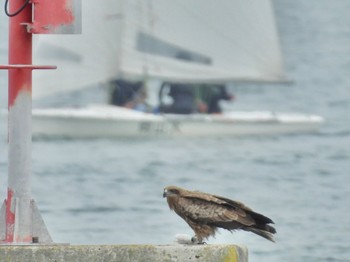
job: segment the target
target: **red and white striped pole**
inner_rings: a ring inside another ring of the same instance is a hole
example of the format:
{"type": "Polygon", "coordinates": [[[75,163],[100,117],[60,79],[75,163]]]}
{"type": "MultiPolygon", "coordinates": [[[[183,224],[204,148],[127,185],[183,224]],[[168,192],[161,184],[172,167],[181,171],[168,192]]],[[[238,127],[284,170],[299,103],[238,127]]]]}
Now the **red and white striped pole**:
{"type": "MultiPolygon", "coordinates": [[[[6,243],[20,242],[31,243],[33,236],[31,230],[32,220],[31,197],[31,122],[32,99],[31,97],[32,91],[32,71],[29,69],[15,69],[9,71],[8,130],[8,142],[9,146],[8,159],[8,192],[6,202],[6,243]]],[[[31,23],[32,19],[32,4],[27,4],[23,11],[9,19],[9,65],[32,65],[32,34],[26,32],[26,28],[22,23],[31,23]]],[[[21,8],[26,0],[11,0],[9,7],[9,13],[13,13],[21,8]]]]}
{"type": "MultiPolygon", "coordinates": [[[[9,66],[0,66],[0,69],[9,69],[8,126],[8,189],[7,198],[2,209],[5,211],[5,218],[2,217],[1,225],[6,227],[1,229],[5,234],[5,238],[1,241],[6,244],[21,243],[35,243],[43,240],[46,242],[52,242],[51,238],[31,197],[31,149],[32,142],[31,123],[32,97],[32,69],[41,68],[32,66],[32,34],[27,32],[26,24],[32,23],[32,5],[26,0],[9,0],[9,14],[17,14],[10,17],[9,22],[9,66]]],[[[43,67],[43,69],[48,69],[53,67],[43,67]]]]}
{"type": "Polygon", "coordinates": [[[8,129],[8,142],[9,146],[8,161],[8,190],[7,197],[0,211],[0,243],[8,244],[21,243],[27,244],[36,243],[51,243],[52,241],[34,201],[31,197],[31,147],[32,141],[31,122],[32,100],[32,69],[55,69],[55,66],[32,66],[32,33],[68,33],[80,33],[81,27],[81,0],[6,0],[5,8],[9,2],[9,11],[5,10],[10,18],[9,31],[9,65],[0,65],[0,69],[9,70],[8,129]],[[36,9],[33,16],[32,7],[35,3],[36,9]]]}

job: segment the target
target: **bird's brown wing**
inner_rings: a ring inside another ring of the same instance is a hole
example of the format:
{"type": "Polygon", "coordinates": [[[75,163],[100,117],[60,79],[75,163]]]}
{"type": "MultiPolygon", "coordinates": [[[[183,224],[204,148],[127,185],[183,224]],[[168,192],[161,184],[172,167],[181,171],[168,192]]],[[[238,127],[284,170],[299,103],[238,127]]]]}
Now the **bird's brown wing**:
{"type": "Polygon", "coordinates": [[[274,223],[271,219],[261,214],[254,211],[250,208],[244,205],[243,203],[219,196],[213,196],[223,201],[225,201],[226,205],[229,205],[238,209],[242,209],[245,212],[251,215],[256,219],[257,219],[262,222],[267,223],[274,223]]]}
{"type": "Polygon", "coordinates": [[[232,222],[234,221],[240,224],[248,226],[255,223],[251,216],[246,213],[243,209],[225,205],[225,201],[219,199],[211,195],[196,192],[196,194],[186,195],[179,198],[178,203],[178,210],[180,213],[177,212],[180,216],[189,218],[193,221],[196,221],[201,223],[210,224],[232,222]]]}

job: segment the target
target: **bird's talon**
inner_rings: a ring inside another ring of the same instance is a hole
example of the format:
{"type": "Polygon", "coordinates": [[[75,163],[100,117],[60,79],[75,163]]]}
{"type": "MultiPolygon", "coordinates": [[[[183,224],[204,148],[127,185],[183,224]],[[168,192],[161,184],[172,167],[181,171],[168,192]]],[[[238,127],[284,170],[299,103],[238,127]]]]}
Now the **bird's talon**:
{"type": "Polygon", "coordinates": [[[194,236],[191,238],[191,242],[194,244],[200,244],[200,242],[198,240],[196,236],[194,236]]]}
{"type": "Polygon", "coordinates": [[[207,243],[203,241],[199,241],[197,237],[195,236],[191,238],[191,242],[194,244],[203,245],[203,244],[207,244],[207,243]]]}

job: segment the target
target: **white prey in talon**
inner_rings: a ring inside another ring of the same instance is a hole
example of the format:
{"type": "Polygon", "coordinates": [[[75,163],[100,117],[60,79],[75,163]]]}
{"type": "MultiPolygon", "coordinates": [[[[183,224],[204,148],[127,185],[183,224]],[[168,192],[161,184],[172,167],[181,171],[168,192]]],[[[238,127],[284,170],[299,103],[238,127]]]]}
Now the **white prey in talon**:
{"type": "Polygon", "coordinates": [[[186,234],[176,234],[175,237],[175,239],[178,244],[182,244],[189,245],[193,244],[193,240],[191,239],[193,239],[190,235],[186,234]]]}
{"type": "Polygon", "coordinates": [[[190,235],[186,234],[176,234],[175,237],[177,243],[180,244],[189,245],[193,245],[208,244],[205,242],[200,242],[196,236],[191,237],[190,235]]]}

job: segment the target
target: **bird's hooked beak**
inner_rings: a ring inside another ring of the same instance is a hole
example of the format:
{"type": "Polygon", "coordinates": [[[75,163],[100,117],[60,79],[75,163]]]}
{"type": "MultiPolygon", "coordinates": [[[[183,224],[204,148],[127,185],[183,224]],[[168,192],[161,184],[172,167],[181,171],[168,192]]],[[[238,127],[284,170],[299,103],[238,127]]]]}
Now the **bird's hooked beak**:
{"type": "Polygon", "coordinates": [[[164,189],[163,194],[163,198],[164,198],[168,196],[168,192],[167,189],[164,189]]]}
{"type": "Polygon", "coordinates": [[[174,189],[176,188],[170,187],[165,187],[163,192],[163,196],[164,198],[167,197],[174,197],[178,196],[178,190],[174,189]]]}

